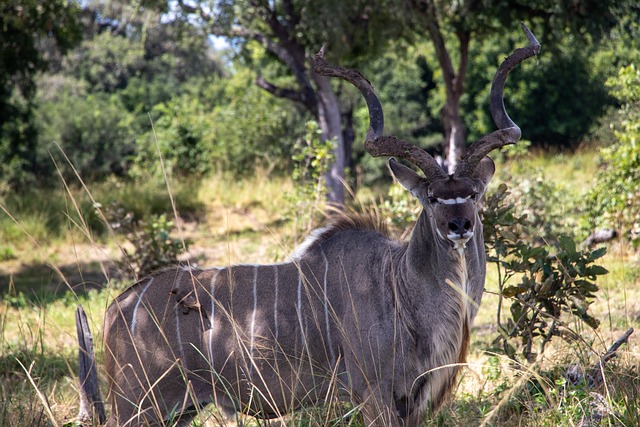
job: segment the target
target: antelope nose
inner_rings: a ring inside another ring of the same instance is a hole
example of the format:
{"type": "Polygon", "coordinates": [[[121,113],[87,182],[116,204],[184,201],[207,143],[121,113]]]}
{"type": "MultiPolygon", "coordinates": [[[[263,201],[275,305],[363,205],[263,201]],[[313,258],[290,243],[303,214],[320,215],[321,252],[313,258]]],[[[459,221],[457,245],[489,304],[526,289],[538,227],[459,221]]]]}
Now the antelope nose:
{"type": "Polygon", "coordinates": [[[448,221],[448,228],[451,234],[456,234],[462,236],[471,231],[472,225],[471,221],[466,218],[456,218],[448,221]]]}

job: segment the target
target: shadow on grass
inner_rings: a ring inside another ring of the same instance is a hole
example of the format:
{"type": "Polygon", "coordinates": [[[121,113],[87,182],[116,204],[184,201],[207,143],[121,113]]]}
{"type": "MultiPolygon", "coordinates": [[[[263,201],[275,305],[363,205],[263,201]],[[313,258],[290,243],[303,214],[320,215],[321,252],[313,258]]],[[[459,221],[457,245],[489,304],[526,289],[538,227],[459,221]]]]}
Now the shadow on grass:
{"type": "Polygon", "coordinates": [[[18,270],[10,274],[0,271],[0,297],[10,304],[21,306],[30,303],[43,307],[59,299],[63,298],[70,292],[79,296],[84,295],[90,290],[103,288],[113,279],[121,280],[123,276],[115,264],[94,262],[76,263],[58,266],[58,271],[48,264],[38,263],[21,265],[18,270]]]}

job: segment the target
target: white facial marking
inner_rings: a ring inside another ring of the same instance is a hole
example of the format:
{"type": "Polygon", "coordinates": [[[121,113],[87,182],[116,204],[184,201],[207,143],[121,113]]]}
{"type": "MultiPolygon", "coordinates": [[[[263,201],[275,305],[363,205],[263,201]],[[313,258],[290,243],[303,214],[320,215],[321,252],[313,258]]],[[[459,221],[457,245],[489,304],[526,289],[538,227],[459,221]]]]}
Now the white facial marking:
{"type": "Polygon", "coordinates": [[[439,202],[437,203],[448,205],[463,204],[469,201],[472,197],[472,195],[471,195],[464,198],[460,197],[453,198],[447,199],[437,198],[435,199],[439,202]]]}
{"type": "Polygon", "coordinates": [[[447,238],[453,243],[456,249],[462,249],[466,248],[466,244],[473,236],[473,232],[467,231],[461,236],[457,233],[451,233],[447,234],[447,238]]]}
{"type": "Polygon", "coordinates": [[[132,316],[131,327],[130,327],[132,338],[134,335],[137,317],[137,311],[144,295],[147,290],[153,281],[155,279],[152,277],[147,284],[143,289],[139,296],[134,308],[132,316]]]}

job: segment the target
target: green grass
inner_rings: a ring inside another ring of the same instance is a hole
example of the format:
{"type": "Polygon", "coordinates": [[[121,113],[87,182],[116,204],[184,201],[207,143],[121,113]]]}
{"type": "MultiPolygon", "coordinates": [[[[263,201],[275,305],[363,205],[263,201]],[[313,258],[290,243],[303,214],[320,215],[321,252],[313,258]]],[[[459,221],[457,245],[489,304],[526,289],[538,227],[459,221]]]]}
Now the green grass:
{"type": "MultiPolygon", "coordinates": [[[[69,192],[34,191],[21,197],[7,195],[1,202],[14,219],[0,212],[0,425],[60,425],[75,416],[79,405],[76,390],[77,361],[74,313],[77,303],[85,306],[97,345],[98,361],[102,362],[101,328],[103,314],[109,302],[126,283],[106,279],[118,276],[117,260],[125,240],[109,233],[94,211],[92,198],[104,208],[115,201],[141,216],[174,212],[164,183],[127,184],[111,182],[91,186],[91,196],[78,184],[69,192]]],[[[614,242],[601,263],[611,271],[600,281],[601,291],[592,309],[602,324],[595,333],[576,320],[569,325],[581,334],[582,341],[552,343],[542,359],[533,366],[514,366],[507,358],[486,352],[496,334],[496,269],[488,267],[487,290],[474,325],[469,363],[450,403],[424,426],[543,426],[576,425],[591,412],[592,391],[605,396],[612,412],[600,425],[639,426],[640,380],[637,361],[640,331],[632,335],[630,344],[622,347],[619,356],[606,366],[605,386],[591,391],[584,385],[570,385],[563,379],[567,368],[576,363],[583,367],[592,366],[611,343],[629,327],[640,328],[640,272],[638,253],[622,242],[614,242]]],[[[267,263],[282,260],[304,234],[295,223],[296,205],[285,195],[293,189],[292,181],[258,172],[254,177],[240,182],[222,174],[198,181],[170,182],[176,209],[180,214],[178,234],[193,241],[189,259],[203,265],[219,265],[246,261],[267,263]]],[[[563,190],[565,199],[578,200],[594,175],[596,154],[586,149],[574,155],[537,153],[499,165],[497,180],[521,179],[539,176],[563,190]]],[[[323,412],[309,408],[290,418],[286,425],[318,425],[323,412]]],[[[217,426],[215,409],[207,408],[214,415],[197,425],[217,426]]],[[[386,196],[386,188],[365,198],[376,200],[386,196]]],[[[575,210],[567,208],[567,215],[575,215],[575,210]]]]}

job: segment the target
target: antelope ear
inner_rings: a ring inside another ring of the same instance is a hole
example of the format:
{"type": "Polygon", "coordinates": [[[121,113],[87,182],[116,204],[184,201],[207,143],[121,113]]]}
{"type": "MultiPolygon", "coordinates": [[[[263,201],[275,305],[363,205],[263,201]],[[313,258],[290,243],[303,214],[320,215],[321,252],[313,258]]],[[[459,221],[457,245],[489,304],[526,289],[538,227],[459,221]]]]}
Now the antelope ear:
{"type": "Polygon", "coordinates": [[[486,156],[478,163],[473,174],[473,178],[481,181],[486,189],[493,176],[495,172],[495,165],[493,161],[490,157],[486,156]]]}
{"type": "Polygon", "coordinates": [[[175,288],[170,291],[170,295],[175,295],[176,303],[183,307],[183,314],[187,314],[189,309],[193,309],[200,310],[200,305],[198,299],[193,290],[186,294],[184,294],[179,288],[175,288]]]}
{"type": "Polygon", "coordinates": [[[415,196],[417,197],[417,193],[416,191],[424,180],[421,176],[411,169],[403,165],[395,160],[392,157],[389,161],[389,167],[393,175],[397,181],[407,189],[415,196]]]}

